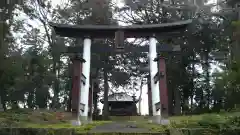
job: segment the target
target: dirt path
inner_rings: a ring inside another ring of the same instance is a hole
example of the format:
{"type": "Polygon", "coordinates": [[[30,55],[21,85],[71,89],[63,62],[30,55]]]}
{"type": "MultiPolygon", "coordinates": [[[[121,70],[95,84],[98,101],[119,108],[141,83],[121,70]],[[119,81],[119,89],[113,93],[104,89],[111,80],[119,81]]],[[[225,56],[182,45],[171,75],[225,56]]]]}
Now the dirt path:
{"type": "Polygon", "coordinates": [[[136,126],[137,125],[131,122],[111,122],[113,123],[104,124],[96,127],[91,130],[90,129],[90,133],[95,132],[112,132],[127,133],[146,133],[150,131],[147,129],[140,128],[136,126]]]}

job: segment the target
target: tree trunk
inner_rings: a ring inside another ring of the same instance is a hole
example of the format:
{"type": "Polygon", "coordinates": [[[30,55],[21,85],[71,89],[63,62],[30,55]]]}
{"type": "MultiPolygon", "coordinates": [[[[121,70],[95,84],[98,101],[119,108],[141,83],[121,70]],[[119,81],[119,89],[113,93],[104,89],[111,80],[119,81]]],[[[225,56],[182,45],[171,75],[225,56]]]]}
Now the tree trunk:
{"type": "MultiPolygon", "coordinates": [[[[13,19],[13,15],[12,15],[15,5],[16,4],[10,4],[10,5],[5,2],[5,4],[3,1],[3,5],[0,6],[6,8],[2,8],[0,14],[0,30],[1,28],[0,33],[1,38],[0,41],[0,60],[2,65],[4,65],[6,60],[6,55],[4,54],[8,54],[8,44],[5,44],[4,42],[8,33],[10,30],[10,26],[12,25],[13,19]],[[7,21],[8,19],[9,23],[7,23],[7,21]]],[[[5,111],[6,109],[6,97],[7,93],[5,88],[2,86],[1,86],[0,90],[0,94],[1,100],[0,98],[0,103],[5,111]]],[[[0,80],[1,82],[3,78],[3,74],[5,71],[5,66],[0,66],[0,80]]]]}
{"type": "MultiPolygon", "coordinates": [[[[195,63],[193,63],[192,66],[192,72],[191,85],[192,85],[191,88],[191,98],[190,96],[191,99],[190,104],[191,114],[193,111],[193,102],[195,87],[194,81],[195,75],[195,63]]],[[[193,59],[194,61],[195,59],[195,54],[193,59]]]]}
{"type": "Polygon", "coordinates": [[[108,79],[107,70],[108,69],[104,68],[104,103],[103,112],[103,116],[104,120],[108,120],[109,118],[109,111],[108,98],[109,88],[108,83],[108,79]]]}
{"type": "Polygon", "coordinates": [[[93,87],[94,84],[93,79],[94,78],[90,77],[90,81],[91,87],[89,89],[89,98],[88,102],[89,108],[89,112],[88,116],[90,121],[94,120],[93,119],[93,99],[94,85],[93,87]]]}
{"type": "Polygon", "coordinates": [[[19,109],[19,106],[17,101],[12,101],[12,109],[19,109]]]}
{"type": "MultiPolygon", "coordinates": [[[[168,112],[170,116],[173,115],[173,92],[172,87],[168,87],[168,93],[169,97],[168,95],[169,108],[169,112],[168,112]]],[[[169,84],[168,86],[170,86],[169,84]]]]}
{"type": "Polygon", "coordinates": [[[69,97],[68,100],[67,107],[67,111],[70,112],[71,112],[72,106],[72,95],[71,97],[72,93],[72,81],[73,81],[71,77],[69,80],[71,84],[70,86],[71,86],[68,97],[69,97]]]}
{"type": "Polygon", "coordinates": [[[2,95],[0,95],[0,111],[2,111],[6,110],[6,104],[3,98],[2,99],[2,95]]]}
{"type": "MultiPolygon", "coordinates": [[[[97,101],[98,95],[97,97],[97,92],[95,92],[97,91],[93,92],[93,104],[94,106],[93,109],[94,107],[93,114],[94,117],[92,118],[96,120],[98,115],[98,110],[97,106],[98,100],[97,101]]],[[[96,91],[96,88],[95,89],[96,91]]]]}
{"type": "Polygon", "coordinates": [[[69,89],[68,97],[67,108],[68,113],[69,112],[71,112],[72,107],[72,103],[71,105],[72,101],[72,94],[73,82],[72,84],[73,80],[72,81],[73,70],[72,69],[73,67],[70,61],[71,61],[69,58],[68,63],[68,79],[69,83],[68,81],[69,86],[68,90],[69,89]]]}
{"type": "Polygon", "coordinates": [[[99,112],[98,105],[97,107],[98,101],[98,93],[100,92],[98,78],[99,72],[99,68],[97,68],[96,71],[95,79],[97,80],[93,83],[93,89],[94,87],[93,94],[93,101],[92,99],[93,105],[93,119],[96,120],[97,120],[97,116],[100,114],[98,114],[99,112]]]}
{"type": "Polygon", "coordinates": [[[59,86],[58,74],[57,71],[58,73],[57,65],[57,61],[56,63],[54,59],[53,62],[53,73],[55,76],[53,87],[54,86],[53,88],[54,94],[52,105],[52,109],[57,109],[58,105],[58,100],[59,86]]]}
{"type": "Polygon", "coordinates": [[[29,94],[27,100],[27,104],[29,108],[33,109],[34,107],[34,90],[32,90],[29,94]]]}
{"type": "Polygon", "coordinates": [[[210,109],[211,101],[211,96],[210,83],[210,76],[209,69],[210,67],[208,62],[207,65],[208,65],[206,70],[208,71],[206,71],[207,73],[206,77],[207,81],[206,79],[207,91],[207,103],[208,111],[210,109]]]}
{"type": "Polygon", "coordinates": [[[203,110],[205,104],[204,97],[204,93],[203,89],[199,90],[201,91],[200,96],[200,102],[199,106],[200,108],[198,109],[203,110]]]}
{"type": "MultiPolygon", "coordinates": [[[[205,62],[203,66],[204,67],[205,77],[205,91],[207,95],[206,96],[206,102],[205,102],[207,106],[206,107],[207,110],[206,111],[210,109],[211,99],[210,95],[211,97],[210,82],[210,75],[209,70],[210,66],[209,61],[209,56],[210,48],[208,47],[206,48],[207,50],[204,55],[205,55],[204,60],[205,62]]],[[[202,96],[203,100],[205,100],[204,97],[203,98],[202,96]]],[[[205,94],[201,95],[204,96],[204,95],[205,94]]]]}
{"type": "Polygon", "coordinates": [[[189,99],[187,98],[185,99],[184,100],[183,112],[185,115],[188,114],[189,110],[189,99]]]}
{"type": "Polygon", "coordinates": [[[152,102],[152,98],[151,87],[150,76],[149,74],[147,79],[148,89],[148,106],[149,112],[149,116],[153,116],[152,102]]]}
{"type": "Polygon", "coordinates": [[[141,78],[140,90],[140,94],[138,100],[138,112],[140,116],[141,114],[141,106],[142,96],[143,82],[143,78],[141,78]]]}
{"type": "Polygon", "coordinates": [[[175,100],[174,107],[174,114],[176,115],[180,115],[181,113],[181,102],[180,93],[179,89],[176,89],[174,92],[174,100],[175,98],[174,102],[175,100]]]}

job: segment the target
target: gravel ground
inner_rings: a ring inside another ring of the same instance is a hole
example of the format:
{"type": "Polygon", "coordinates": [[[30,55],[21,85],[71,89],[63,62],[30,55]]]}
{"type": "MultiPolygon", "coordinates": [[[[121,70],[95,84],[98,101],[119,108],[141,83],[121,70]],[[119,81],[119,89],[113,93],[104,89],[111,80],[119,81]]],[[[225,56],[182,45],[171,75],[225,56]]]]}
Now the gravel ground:
{"type": "Polygon", "coordinates": [[[138,128],[134,123],[128,122],[111,122],[113,123],[104,124],[96,127],[89,131],[92,132],[114,132],[129,133],[140,133],[138,132],[144,133],[142,132],[146,133],[150,131],[148,129],[138,128]]]}

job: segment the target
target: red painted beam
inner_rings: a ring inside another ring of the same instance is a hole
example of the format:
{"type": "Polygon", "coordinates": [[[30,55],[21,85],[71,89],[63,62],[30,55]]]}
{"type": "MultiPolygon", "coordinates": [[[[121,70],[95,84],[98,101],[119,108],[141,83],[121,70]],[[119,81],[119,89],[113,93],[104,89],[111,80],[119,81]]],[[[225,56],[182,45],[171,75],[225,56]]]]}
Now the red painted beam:
{"type": "Polygon", "coordinates": [[[160,97],[161,107],[162,107],[161,109],[162,115],[167,117],[168,115],[168,91],[167,87],[166,72],[166,67],[165,58],[160,56],[159,61],[159,72],[160,76],[159,81],[160,97]]]}

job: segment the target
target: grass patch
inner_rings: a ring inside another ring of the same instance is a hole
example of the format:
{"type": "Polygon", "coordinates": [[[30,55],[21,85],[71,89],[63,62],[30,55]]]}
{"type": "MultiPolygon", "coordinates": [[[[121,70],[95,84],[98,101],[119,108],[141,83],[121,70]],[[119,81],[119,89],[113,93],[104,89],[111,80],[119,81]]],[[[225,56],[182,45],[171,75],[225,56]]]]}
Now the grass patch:
{"type": "Polygon", "coordinates": [[[93,122],[88,124],[84,124],[80,126],[73,126],[69,123],[65,123],[53,124],[40,124],[26,123],[20,128],[37,128],[41,129],[39,128],[54,129],[73,129],[78,132],[87,132],[91,130],[91,129],[96,127],[97,126],[108,123],[110,123],[110,121],[95,121],[93,122]]]}
{"type": "Polygon", "coordinates": [[[73,129],[78,132],[86,132],[97,126],[111,122],[112,121],[94,121],[88,124],[84,124],[81,126],[72,126],[70,120],[71,122],[71,113],[65,112],[58,112],[42,110],[33,111],[29,110],[22,109],[20,110],[9,110],[5,112],[1,112],[0,115],[0,128],[19,128],[30,129],[28,128],[35,129],[73,129]]]}
{"type": "Polygon", "coordinates": [[[113,121],[145,121],[149,119],[149,116],[110,116],[110,120],[113,121]]]}
{"type": "MultiPolygon", "coordinates": [[[[72,126],[70,123],[71,117],[71,113],[61,112],[57,112],[42,110],[35,111],[27,110],[18,110],[16,111],[11,110],[0,113],[0,135],[38,135],[38,133],[42,135],[78,135],[83,134],[89,131],[93,128],[97,126],[112,122],[110,121],[94,121],[88,124],[80,126],[72,126]],[[12,133],[16,132],[16,134],[12,133]]],[[[235,112],[233,113],[205,114],[200,115],[186,116],[182,116],[170,117],[170,125],[159,125],[148,122],[149,116],[136,116],[116,117],[112,117],[117,121],[130,121],[134,123],[138,127],[147,129],[152,133],[148,135],[151,135],[158,133],[167,134],[182,133],[176,135],[190,135],[184,132],[194,132],[191,135],[201,135],[205,134],[209,135],[213,134],[214,135],[236,135],[240,134],[240,129],[239,131],[240,123],[240,112],[235,112]]],[[[116,135],[120,133],[107,133],[110,135],[116,135]]],[[[123,135],[133,135],[126,133],[121,133],[123,135]]]]}
{"type": "Polygon", "coordinates": [[[239,133],[240,121],[240,113],[238,112],[234,112],[236,113],[232,113],[212,114],[195,115],[191,116],[181,116],[168,118],[170,119],[170,124],[168,125],[162,125],[154,124],[149,122],[145,122],[141,121],[142,122],[136,122],[137,126],[139,127],[148,129],[153,132],[167,132],[172,130],[181,129],[179,130],[185,129],[190,130],[188,129],[193,129],[194,132],[197,129],[203,131],[213,132],[215,133],[217,131],[221,132],[226,131],[235,131],[235,128],[239,134],[240,132],[239,133]]]}

